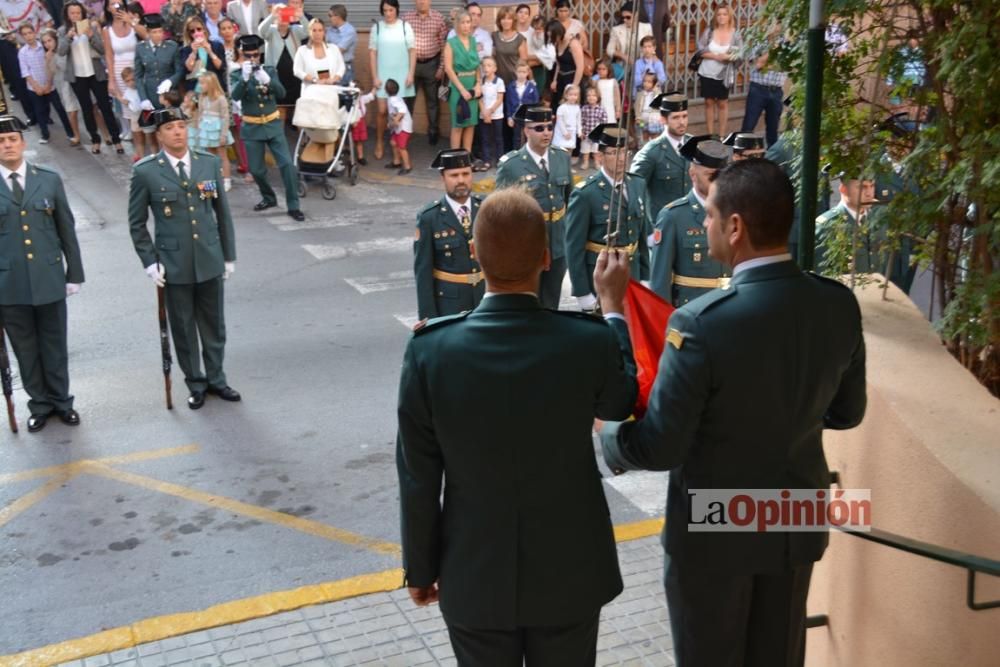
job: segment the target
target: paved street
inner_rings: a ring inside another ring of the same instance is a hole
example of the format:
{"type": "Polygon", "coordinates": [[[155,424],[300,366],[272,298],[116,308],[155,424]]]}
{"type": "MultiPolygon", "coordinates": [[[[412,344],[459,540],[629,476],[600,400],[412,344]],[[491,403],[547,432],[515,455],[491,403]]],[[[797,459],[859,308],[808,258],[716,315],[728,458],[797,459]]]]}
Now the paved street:
{"type": "MultiPolygon", "coordinates": [[[[27,433],[26,395],[16,392],[21,434],[0,433],[0,644],[0,657],[169,614],[200,610],[229,601],[398,568],[398,523],[394,455],[396,386],[401,355],[416,308],[411,269],[412,230],[417,209],[436,195],[437,174],[418,167],[411,176],[397,179],[373,161],[354,188],[339,182],[337,199],[322,200],[316,183],[303,203],[307,221],[295,224],[280,207],[259,215],[250,211],[259,196],[236,175],[230,198],[235,220],[238,260],[235,273],[226,284],[227,376],[245,400],[231,405],[210,397],[202,411],[189,411],[180,369],[174,368],[174,411],[165,411],[154,290],[133,251],[127,227],[126,208],[130,160],[106,152],[99,156],[67,148],[59,135],[46,147],[29,134],[30,161],[54,166],[63,174],[77,221],[87,279],[81,294],[69,300],[71,386],[83,424],[75,429],[52,420],[40,434],[27,433]]],[[[626,475],[606,483],[615,524],[630,524],[662,515],[665,485],[662,474],[626,475]]],[[[427,164],[430,156],[415,152],[415,165],[427,164]]]]}

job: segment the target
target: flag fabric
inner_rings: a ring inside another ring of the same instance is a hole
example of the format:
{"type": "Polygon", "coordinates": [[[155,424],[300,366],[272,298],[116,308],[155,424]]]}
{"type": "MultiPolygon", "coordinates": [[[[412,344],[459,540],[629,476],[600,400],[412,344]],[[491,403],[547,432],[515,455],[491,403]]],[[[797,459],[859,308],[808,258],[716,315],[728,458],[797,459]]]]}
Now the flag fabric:
{"type": "Polygon", "coordinates": [[[629,283],[625,300],[625,317],[628,327],[637,369],[637,377],[639,392],[634,411],[634,415],[637,419],[645,413],[651,390],[656,377],[660,358],[665,346],[668,319],[675,309],[672,305],[633,279],[629,283]]]}

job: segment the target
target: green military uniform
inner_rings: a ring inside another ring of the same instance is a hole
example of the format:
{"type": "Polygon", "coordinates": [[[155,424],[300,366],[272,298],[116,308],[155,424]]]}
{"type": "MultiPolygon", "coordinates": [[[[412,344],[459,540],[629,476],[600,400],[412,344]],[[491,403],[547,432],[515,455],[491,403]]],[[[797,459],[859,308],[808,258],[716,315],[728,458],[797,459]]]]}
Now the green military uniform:
{"type": "MultiPolygon", "coordinates": [[[[689,172],[689,164],[674,147],[666,131],[662,135],[648,142],[636,153],[629,171],[645,181],[647,193],[647,205],[651,218],[655,218],[667,204],[683,197],[692,187],[689,172]]],[[[681,141],[686,141],[692,135],[685,135],[681,141]]]]}
{"type": "Polygon", "coordinates": [[[472,254],[471,243],[474,222],[482,199],[475,195],[470,195],[465,205],[469,209],[466,224],[458,217],[446,197],[431,202],[418,213],[414,245],[414,269],[417,291],[419,319],[430,318],[459,313],[476,307],[484,295],[485,285],[479,265],[472,254]]]}
{"type": "MultiPolygon", "coordinates": [[[[899,164],[886,155],[883,159],[883,171],[878,174],[875,181],[875,196],[879,203],[871,209],[872,225],[883,235],[887,237],[889,231],[890,219],[888,215],[888,207],[898,195],[919,196],[919,186],[911,179],[906,179],[899,164]]],[[[908,294],[916,273],[916,267],[910,264],[910,259],[913,253],[913,241],[908,237],[904,237],[899,240],[898,247],[894,248],[890,280],[908,294]]]]}
{"type": "Polygon", "coordinates": [[[686,196],[670,203],[662,209],[657,217],[651,245],[652,256],[650,278],[650,287],[662,298],[678,307],[716,288],[725,286],[731,273],[724,265],[709,256],[706,230],[704,226],[705,210],[693,189],[686,196]]]}
{"type": "MultiPolygon", "coordinates": [[[[154,47],[149,40],[140,41],[136,46],[135,52],[134,71],[136,86],[141,100],[147,100],[152,103],[155,108],[162,108],[159,99],[157,88],[162,81],[169,79],[174,87],[179,86],[184,77],[184,72],[179,57],[179,48],[177,43],[169,39],[164,41],[158,46],[154,47]]],[[[162,22],[154,26],[159,27],[162,22]]]]}
{"type": "Polygon", "coordinates": [[[66,284],[83,284],[84,274],[74,220],[61,179],[57,173],[44,167],[25,163],[25,178],[17,180],[22,192],[20,198],[15,194],[11,179],[5,177],[0,189],[0,315],[18,362],[22,384],[29,397],[28,406],[32,415],[46,416],[53,412],[65,413],[73,409],[73,397],[69,392],[67,333],[66,284]]]}
{"type": "Polygon", "coordinates": [[[236,262],[234,229],[226,195],[222,187],[221,162],[217,156],[192,149],[189,154],[191,165],[187,180],[182,180],[165,151],[149,156],[134,165],[129,195],[128,218],[134,246],[144,268],[159,262],[165,269],[166,301],[177,360],[185,375],[185,381],[192,393],[227,387],[223,366],[225,339],[223,274],[225,262],[236,262]],[[147,225],[149,209],[153,211],[155,238],[150,235],[147,225]],[[205,373],[201,373],[201,356],[205,363],[205,373]],[[199,338],[204,351],[199,356],[199,338]]]}
{"type": "Polygon", "coordinates": [[[240,134],[246,148],[249,169],[260,191],[264,203],[274,206],[277,202],[276,193],[267,180],[267,167],[265,161],[265,148],[270,151],[280,172],[285,192],[286,207],[289,212],[299,211],[300,203],[298,193],[298,174],[291,157],[284,132],[284,123],[279,114],[277,100],[285,96],[286,92],[274,67],[261,65],[260,68],[268,74],[270,81],[266,84],[260,84],[252,74],[249,81],[244,81],[242,71],[238,69],[231,74],[230,81],[231,98],[242,104],[242,126],[240,134]]]}
{"type": "Polygon", "coordinates": [[[612,241],[611,246],[628,248],[632,278],[646,281],[649,277],[648,235],[649,219],[644,182],[634,175],[626,174],[624,179],[626,195],[625,209],[620,216],[618,211],[620,199],[613,184],[601,169],[576,186],[571,195],[567,209],[566,236],[566,254],[573,295],[578,297],[594,294],[593,275],[598,255],[607,242],[605,238],[608,230],[608,217],[610,212],[613,230],[617,224],[618,234],[612,241]]]}
{"type": "MultiPolygon", "coordinates": [[[[886,274],[889,258],[887,235],[885,228],[878,224],[877,216],[871,213],[863,214],[860,225],[842,200],[838,205],[816,218],[816,235],[815,263],[817,272],[834,277],[854,272],[859,274],[874,273],[886,274]],[[848,257],[851,244],[855,244],[853,257],[848,257]],[[857,233],[855,241],[855,227],[857,233]]],[[[908,256],[904,257],[899,253],[893,253],[893,264],[892,275],[896,276],[898,281],[904,280],[909,270],[907,264],[908,256]]]]}
{"type": "Polygon", "coordinates": [[[566,245],[565,218],[566,208],[573,188],[573,184],[569,152],[551,146],[547,152],[548,175],[544,172],[531,154],[527,144],[503,156],[497,169],[496,188],[502,188],[516,185],[525,186],[541,207],[549,224],[548,231],[551,264],[549,270],[542,273],[539,291],[539,297],[544,307],[558,309],[561,296],[562,283],[566,273],[566,245]]]}
{"type": "Polygon", "coordinates": [[[529,650],[529,665],[583,665],[596,642],[598,610],[622,590],[612,527],[591,440],[593,418],[622,419],[630,413],[637,393],[628,329],[622,319],[606,322],[579,312],[546,310],[531,294],[498,294],[487,297],[470,313],[433,321],[414,333],[404,355],[398,402],[397,466],[400,488],[402,546],[406,585],[425,588],[440,580],[440,606],[461,664],[488,665],[522,664],[524,651],[529,650]],[[587,624],[593,630],[589,646],[585,637],[587,624]]]}

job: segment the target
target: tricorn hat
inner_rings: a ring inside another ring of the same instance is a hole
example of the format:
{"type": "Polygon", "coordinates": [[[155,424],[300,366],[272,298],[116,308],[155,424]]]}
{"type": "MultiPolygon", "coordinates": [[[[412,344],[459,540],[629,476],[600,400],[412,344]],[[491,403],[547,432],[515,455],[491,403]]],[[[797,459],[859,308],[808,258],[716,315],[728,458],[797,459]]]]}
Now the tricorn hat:
{"type": "Polygon", "coordinates": [[[619,128],[616,123],[604,123],[596,126],[588,135],[588,139],[602,147],[621,147],[627,145],[629,136],[627,130],[623,128],[619,128]]]}
{"type": "Polygon", "coordinates": [[[249,34],[242,35],[237,38],[237,45],[240,51],[259,51],[264,47],[265,41],[259,35],[249,34]]]}
{"type": "Polygon", "coordinates": [[[714,169],[720,169],[728,165],[732,158],[732,150],[720,141],[718,136],[713,134],[693,136],[680,146],[680,154],[687,159],[695,164],[714,169]]]}
{"type": "Polygon", "coordinates": [[[667,115],[670,113],[687,110],[688,106],[688,101],[684,94],[678,91],[671,91],[660,94],[651,102],[650,107],[659,109],[662,115],[667,115]]]}
{"type": "Polygon", "coordinates": [[[726,137],[723,141],[724,144],[733,148],[734,152],[741,152],[749,150],[764,150],[766,147],[764,137],[759,134],[751,133],[733,132],[726,137]]]}
{"type": "Polygon", "coordinates": [[[164,21],[162,15],[158,13],[151,13],[143,15],[142,21],[147,30],[164,27],[164,21]]]}
{"type": "Polygon", "coordinates": [[[466,168],[471,166],[471,157],[469,152],[464,149],[447,149],[439,152],[432,162],[431,167],[442,171],[450,169],[457,169],[466,168]]]}
{"type": "Polygon", "coordinates": [[[151,123],[150,124],[158,128],[165,124],[176,121],[188,121],[187,117],[181,109],[176,107],[166,107],[168,108],[157,109],[152,112],[150,116],[151,123]]]}
{"type": "Polygon", "coordinates": [[[513,117],[515,121],[526,122],[543,122],[552,120],[553,115],[551,108],[538,105],[521,104],[517,109],[513,117]]]}
{"type": "Polygon", "coordinates": [[[28,126],[18,117],[11,115],[0,116],[0,134],[13,133],[13,132],[22,133],[28,129],[28,126]]]}

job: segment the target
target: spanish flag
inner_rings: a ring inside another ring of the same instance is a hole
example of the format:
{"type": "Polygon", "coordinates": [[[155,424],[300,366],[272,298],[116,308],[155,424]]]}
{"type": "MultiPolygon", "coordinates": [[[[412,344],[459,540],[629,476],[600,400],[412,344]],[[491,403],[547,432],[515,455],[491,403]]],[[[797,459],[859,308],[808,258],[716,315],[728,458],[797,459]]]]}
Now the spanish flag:
{"type": "Polygon", "coordinates": [[[639,392],[633,414],[637,419],[644,414],[665,345],[668,319],[675,309],[671,304],[633,279],[629,284],[625,301],[625,318],[629,328],[630,337],[637,369],[637,377],[639,392]]]}

